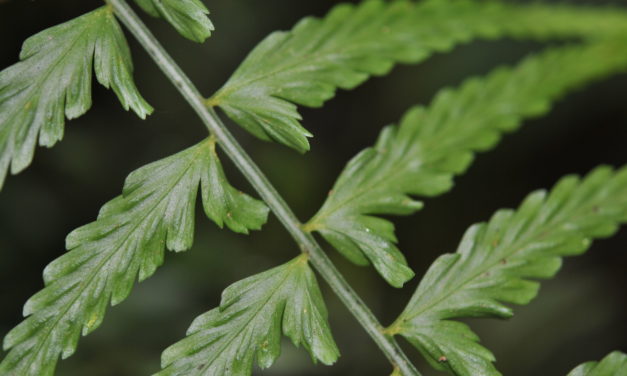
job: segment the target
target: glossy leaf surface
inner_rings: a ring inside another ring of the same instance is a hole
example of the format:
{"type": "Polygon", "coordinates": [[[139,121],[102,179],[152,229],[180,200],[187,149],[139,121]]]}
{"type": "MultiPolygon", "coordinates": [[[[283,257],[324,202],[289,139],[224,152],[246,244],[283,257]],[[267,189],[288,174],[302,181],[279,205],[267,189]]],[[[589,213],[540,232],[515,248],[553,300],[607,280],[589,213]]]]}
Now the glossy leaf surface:
{"type": "Polygon", "coordinates": [[[552,278],[561,267],[563,257],[579,255],[586,251],[594,238],[603,238],[613,235],[620,224],[627,222],[627,167],[615,172],[609,167],[599,167],[582,179],[575,176],[564,177],[550,192],[538,191],[529,195],[517,210],[501,210],[495,213],[489,222],[474,225],[466,232],[456,253],[440,256],[430,267],[404,311],[388,331],[403,336],[413,344],[436,369],[448,371],[456,375],[501,375],[493,365],[494,355],[478,343],[479,339],[466,324],[453,320],[468,317],[487,317],[510,318],[514,311],[503,303],[528,304],[537,294],[540,284],[534,280],[552,278]]]}
{"type": "Polygon", "coordinates": [[[9,167],[15,175],[30,165],[36,144],[51,147],[63,138],[65,118],[74,119],[84,114],[91,106],[92,70],[95,70],[97,79],[103,86],[113,89],[125,109],[132,109],[143,119],[153,110],[138,92],[132,77],[133,65],[129,49],[123,33],[110,8],[102,7],[73,20],[43,31],[31,37],[24,43],[20,56],[20,62],[0,72],[0,186],[2,186],[9,167]]]}
{"type": "Polygon", "coordinates": [[[141,281],[152,275],[163,262],[165,248],[177,252],[189,249],[193,243],[196,198],[200,185],[205,213],[220,226],[224,224],[235,231],[245,233],[250,229],[258,229],[266,220],[268,210],[264,204],[236,190],[227,183],[215,151],[215,142],[209,139],[179,153],[136,170],[127,178],[123,194],[103,206],[96,221],[75,230],[66,238],[66,246],[69,251],[48,265],[44,272],[45,288],[29,299],[24,308],[25,320],[7,334],[4,340],[4,349],[10,351],[0,365],[0,375],[48,376],[53,374],[58,357],[67,358],[73,354],[81,334],[86,335],[101,325],[108,304],[117,305],[129,295],[137,279],[141,281]]]}
{"type": "Polygon", "coordinates": [[[325,203],[307,226],[311,230],[316,230],[340,252],[356,264],[365,265],[371,262],[379,273],[392,285],[398,287],[413,276],[396,244],[393,222],[374,215],[407,215],[419,210],[423,204],[412,196],[435,196],[451,190],[454,176],[464,172],[472,162],[475,152],[488,150],[498,143],[503,133],[517,129],[524,119],[542,115],[550,109],[552,102],[568,91],[581,85],[627,68],[627,52],[618,44],[607,42],[555,49],[530,57],[514,68],[498,68],[486,77],[469,79],[459,89],[443,89],[428,107],[415,107],[406,113],[399,126],[384,127],[375,146],[364,150],[349,162],[333,187],[325,203]]]}
{"type": "Polygon", "coordinates": [[[207,16],[210,13],[201,0],[135,0],[136,3],[149,14],[155,17],[159,17],[164,19],[169,23],[183,36],[193,41],[201,43],[205,41],[211,34],[215,27],[207,16]]]}
{"type": "Polygon", "coordinates": [[[251,376],[254,360],[262,368],[269,368],[281,353],[281,333],[289,337],[295,345],[303,345],[309,352],[313,360],[329,365],[337,360],[339,352],[333,339],[327,319],[327,311],[315,277],[308,265],[306,256],[302,255],[285,264],[238,282],[228,287],[223,293],[221,305],[195,319],[188,331],[189,336],[164,351],[162,358],[163,370],[157,376],[251,376]]]}
{"type": "Polygon", "coordinates": [[[507,37],[543,40],[550,38],[583,37],[592,39],[608,35],[624,35],[627,30],[627,12],[621,9],[546,5],[540,4],[522,6],[496,2],[453,0],[399,1],[365,0],[359,5],[339,4],[324,18],[305,18],[290,31],[272,33],[257,45],[222,88],[208,101],[209,105],[221,107],[230,118],[259,138],[278,142],[302,152],[309,149],[308,137],[312,134],[301,125],[297,105],[319,107],[334,96],[337,89],[353,89],[373,75],[387,74],[396,63],[419,63],[436,52],[448,51],[456,45],[479,38],[492,39],[507,37]]]}

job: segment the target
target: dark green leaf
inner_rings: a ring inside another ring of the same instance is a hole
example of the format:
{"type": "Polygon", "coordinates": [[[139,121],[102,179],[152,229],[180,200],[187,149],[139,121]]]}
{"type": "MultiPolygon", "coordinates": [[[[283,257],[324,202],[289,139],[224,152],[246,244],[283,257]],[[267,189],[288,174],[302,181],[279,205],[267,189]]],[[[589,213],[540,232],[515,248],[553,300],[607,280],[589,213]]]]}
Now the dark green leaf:
{"type": "Polygon", "coordinates": [[[327,311],[314,274],[309,267],[306,256],[302,255],[288,263],[233,284],[224,291],[220,306],[196,318],[188,331],[189,336],[164,351],[162,358],[163,370],[157,376],[246,376],[251,374],[254,360],[263,368],[269,368],[280,355],[281,332],[290,338],[297,346],[302,344],[310,353],[313,360],[329,365],[337,360],[339,352],[331,334],[327,318],[327,311]]]}
{"type": "Polygon", "coordinates": [[[397,63],[418,63],[438,51],[448,51],[456,45],[477,38],[495,39],[503,36],[540,39],[571,37],[593,37],[627,32],[627,12],[619,9],[580,8],[564,6],[538,5],[521,6],[495,2],[482,2],[451,0],[428,0],[419,2],[374,0],[363,2],[359,5],[342,4],[337,6],[323,19],[305,18],[289,32],[275,32],[262,41],[249,55],[220,90],[208,101],[209,105],[221,107],[230,118],[259,138],[276,141],[303,152],[309,149],[308,137],[312,135],[301,126],[297,105],[318,107],[334,96],[337,88],[352,89],[367,80],[369,76],[386,74],[397,63]]]}
{"type": "Polygon", "coordinates": [[[484,78],[471,78],[457,90],[446,89],[441,91],[428,108],[416,107],[409,111],[402,120],[400,126],[389,126],[383,130],[376,145],[361,152],[350,161],[338,179],[323,206],[305,228],[319,231],[334,247],[352,261],[363,266],[371,262],[382,276],[392,285],[399,287],[413,275],[395,244],[394,225],[389,221],[372,215],[405,215],[413,213],[422,207],[422,202],[412,199],[411,195],[432,196],[444,193],[452,187],[453,176],[464,172],[472,161],[474,152],[487,150],[498,142],[502,133],[512,131],[519,127],[523,119],[541,115],[550,109],[552,101],[576,87],[627,67],[627,52],[618,44],[608,42],[556,49],[528,58],[515,68],[500,68],[484,78]]]}
{"type": "Polygon", "coordinates": [[[155,17],[161,17],[171,24],[180,34],[189,39],[200,43],[204,42],[211,34],[214,29],[213,25],[207,15],[210,13],[201,0],[135,0],[136,3],[149,14],[155,17]]]}
{"type": "Polygon", "coordinates": [[[48,265],[44,272],[45,288],[29,299],[24,308],[24,315],[28,317],[4,338],[4,349],[10,351],[0,365],[0,375],[48,376],[53,374],[58,357],[67,358],[75,351],[81,332],[84,336],[97,328],[102,321],[108,304],[117,305],[129,295],[136,279],[143,280],[150,276],[163,261],[165,248],[179,252],[190,248],[193,242],[196,195],[201,184],[204,208],[208,216],[221,226],[225,224],[235,231],[247,233],[248,229],[258,229],[265,222],[268,211],[264,204],[234,189],[226,181],[215,151],[215,141],[209,139],[179,153],[136,170],[128,176],[122,195],[112,200],[103,207],[96,221],[75,230],[65,239],[68,252],[48,265]]]}
{"type": "Polygon", "coordinates": [[[562,257],[578,255],[586,251],[594,238],[607,237],[615,233],[619,224],[627,222],[627,167],[615,172],[611,168],[600,167],[581,180],[573,175],[562,179],[548,195],[545,191],[537,191],[528,196],[517,210],[499,210],[489,222],[474,225],[465,234],[456,253],[443,255],[434,262],[424,277],[406,308],[387,332],[404,336],[423,354],[436,369],[448,371],[456,375],[501,375],[493,366],[494,356],[478,343],[478,338],[467,325],[451,319],[467,317],[491,317],[508,318],[513,315],[512,309],[502,303],[527,304],[538,294],[539,282],[530,280],[552,278],[561,267],[562,257]]]}
{"type": "Polygon", "coordinates": [[[65,118],[72,119],[83,115],[91,106],[92,64],[99,82],[106,87],[114,90],[125,109],[132,108],[142,119],[153,110],[139,94],[132,78],[133,65],[126,40],[109,7],[103,7],[66,23],[53,27],[31,37],[24,43],[20,57],[22,61],[0,72],[0,187],[4,181],[10,164],[13,175],[20,172],[31,163],[37,141],[41,146],[51,147],[63,137],[65,118]]]}

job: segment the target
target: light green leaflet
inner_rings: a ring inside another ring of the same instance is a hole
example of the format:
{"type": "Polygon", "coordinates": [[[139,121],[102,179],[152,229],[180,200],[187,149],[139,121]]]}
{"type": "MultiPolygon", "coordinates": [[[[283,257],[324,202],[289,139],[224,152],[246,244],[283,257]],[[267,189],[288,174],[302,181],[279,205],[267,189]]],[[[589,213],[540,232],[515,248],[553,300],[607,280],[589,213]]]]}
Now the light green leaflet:
{"type": "Polygon", "coordinates": [[[133,67],[130,52],[125,38],[109,7],[102,7],[66,23],[50,28],[31,37],[24,43],[20,56],[22,61],[0,72],[0,188],[3,183],[10,165],[12,174],[20,172],[31,163],[37,141],[42,146],[51,147],[63,137],[65,117],[71,119],[79,117],[91,107],[92,65],[99,83],[114,90],[125,109],[132,108],[142,119],[153,110],[137,91],[132,76],[133,67]]]}
{"type": "Polygon", "coordinates": [[[161,17],[171,24],[180,34],[189,39],[200,43],[204,42],[211,34],[214,29],[213,25],[207,15],[210,13],[201,0],[135,0],[136,3],[149,14],[155,17],[161,17]]]}
{"type": "Polygon", "coordinates": [[[422,202],[412,199],[411,195],[432,196],[444,193],[451,188],[453,177],[465,171],[472,161],[474,152],[489,149],[497,143],[502,133],[518,129],[523,119],[543,114],[549,110],[551,103],[565,92],[590,81],[627,68],[627,51],[617,43],[606,42],[555,49],[528,58],[516,67],[497,69],[486,77],[469,79],[459,88],[442,90],[428,108],[418,107],[411,109],[402,120],[400,126],[389,126],[382,131],[376,145],[361,152],[350,161],[336,182],[323,206],[304,228],[317,231],[340,252],[357,265],[372,263],[377,270],[391,285],[399,287],[413,275],[395,244],[394,225],[388,220],[373,215],[409,215],[422,207],[422,202]]]}
{"type": "Polygon", "coordinates": [[[193,242],[196,197],[200,184],[205,213],[220,226],[224,224],[235,231],[245,233],[250,229],[258,229],[266,220],[268,211],[264,204],[236,190],[227,183],[215,150],[215,141],[209,139],[179,153],[136,170],[128,176],[122,195],[105,204],[95,222],[79,228],[68,235],[66,242],[68,252],[48,265],[44,272],[45,288],[33,296],[24,306],[24,315],[28,317],[4,338],[4,349],[10,351],[0,365],[0,375],[52,376],[59,355],[66,359],[75,351],[81,332],[86,335],[99,326],[103,319],[108,304],[118,304],[129,295],[136,279],[143,280],[150,276],[163,261],[165,248],[179,252],[190,248],[193,242]]]}
{"type": "Polygon", "coordinates": [[[573,37],[591,38],[608,35],[624,35],[627,31],[627,12],[621,9],[576,7],[547,5],[514,5],[496,2],[453,0],[429,0],[417,2],[372,0],[363,2],[359,5],[342,4],[337,6],[323,19],[307,18],[298,23],[291,32],[273,32],[252,51],[222,88],[208,101],[208,105],[221,107],[230,118],[259,138],[276,141],[303,152],[309,149],[308,137],[312,135],[301,126],[297,105],[318,107],[334,96],[337,88],[352,89],[367,80],[369,76],[386,74],[397,63],[417,63],[426,59],[434,52],[450,50],[454,45],[478,38],[494,39],[499,37],[530,38],[539,39],[573,37]]]}
{"type": "Polygon", "coordinates": [[[314,274],[308,265],[307,256],[301,255],[288,263],[240,281],[230,286],[223,292],[221,305],[195,319],[188,331],[188,337],[165,350],[162,357],[163,370],[157,376],[247,376],[251,374],[254,359],[262,369],[270,367],[280,354],[281,332],[289,337],[295,345],[303,345],[309,352],[313,360],[329,365],[337,360],[339,352],[331,334],[327,318],[327,311],[314,274]]]}
{"type": "Polygon", "coordinates": [[[579,366],[569,373],[568,376],[627,376],[627,355],[617,351],[609,354],[599,362],[588,362],[579,366]]]}
{"type": "Polygon", "coordinates": [[[536,296],[540,283],[528,279],[551,278],[561,267],[562,257],[578,255],[589,249],[592,239],[610,236],[616,231],[619,224],[627,222],[627,166],[616,172],[607,167],[599,167],[582,179],[571,176],[562,179],[550,193],[539,191],[530,194],[517,210],[500,210],[488,222],[474,225],[466,232],[456,253],[440,256],[430,267],[404,311],[388,330],[389,334],[400,334],[412,343],[436,369],[448,371],[458,376],[485,375],[500,375],[492,363],[494,358],[490,351],[480,345],[477,337],[466,324],[451,320],[466,317],[491,317],[510,318],[514,312],[502,303],[527,304],[536,296]]]}

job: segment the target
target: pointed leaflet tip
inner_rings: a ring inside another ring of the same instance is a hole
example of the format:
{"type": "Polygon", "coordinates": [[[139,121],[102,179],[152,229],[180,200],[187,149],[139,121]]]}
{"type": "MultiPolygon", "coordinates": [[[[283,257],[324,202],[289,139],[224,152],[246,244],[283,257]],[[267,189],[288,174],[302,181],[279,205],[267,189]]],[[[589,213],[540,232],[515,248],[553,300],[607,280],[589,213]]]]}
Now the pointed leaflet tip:
{"type": "Polygon", "coordinates": [[[548,195],[542,191],[530,194],[516,211],[500,210],[488,222],[471,226],[465,234],[456,253],[440,256],[430,267],[404,311],[387,332],[402,335],[418,349],[436,369],[449,371],[459,375],[501,375],[493,365],[494,355],[479,344],[479,339],[467,325],[453,320],[468,317],[511,317],[513,311],[503,303],[528,304],[537,294],[539,283],[530,279],[553,277],[559,269],[562,257],[574,255],[586,251],[582,247],[590,244],[590,239],[607,235],[607,230],[627,221],[624,214],[627,209],[627,167],[615,172],[604,166],[593,171],[583,179],[572,176],[563,178],[548,195]],[[438,361],[443,356],[447,358],[446,362],[438,361]]]}
{"type": "MultiPolygon", "coordinates": [[[[627,12],[621,9],[612,9],[542,5],[524,6],[504,3],[444,0],[427,0],[418,2],[370,0],[357,5],[339,4],[321,19],[308,17],[299,22],[290,32],[272,32],[254,48],[214,97],[210,104],[220,106],[230,118],[254,135],[264,140],[272,140],[302,152],[307,150],[300,139],[305,136],[296,106],[319,107],[334,96],[338,89],[353,89],[374,75],[383,75],[389,72],[396,63],[419,63],[436,52],[448,51],[456,45],[478,38],[512,37],[545,40],[549,38],[580,37],[586,38],[601,35],[624,35],[627,30],[627,12]],[[556,24],[548,27],[537,19],[556,20],[556,24]]],[[[546,112],[547,102],[538,101],[532,110],[538,113],[546,112]]],[[[467,158],[455,160],[459,168],[470,162],[467,158]]],[[[490,138],[484,138],[484,147],[490,143],[490,138]]],[[[151,0],[135,0],[146,3],[151,0]]]]}
{"type": "Polygon", "coordinates": [[[195,369],[199,374],[216,376],[251,375],[254,359],[261,368],[269,368],[280,354],[280,343],[281,333],[289,337],[295,345],[303,345],[313,358],[329,365],[337,360],[339,352],[330,332],[326,308],[315,277],[308,264],[306,255],[301,255],[288,263],[245,279],[230,286],[224,291],[220,306],[196,318],[188,330],[188,336],[164,351],[162,357],[162,370],[157,376],[171,376],[184,374],[195,369]]]}
{"type": "Polygon", "coordinates": [[[96,329],[102,322],[109,302],[114,306],[127,298],[138,279],[143,280],[154,273],[163,262],[165,249],[184,251],[191,247],[193,240],[196,202],[199,185],[203,186],[203,204],[213,219],[219,219],[235,230],[243,233],[249,228],[259,228],[266,221],[267,211],[264,204],[234,189],[226,180],[208,139],[195,146],[134,171],[127,178],[122,195],[104,205],[96,221],[75,230],[67,237],[66,242],[69,251],[49,264],[44,271],[45,288],[30,298],[24,308],[25,319],[5,336],[4,345],[9,351],[0,365],[0,374],[31,376],[52,375],[58,356],[67,357],[74,352],[81,334],[85,335],[96,329]],[[209,195],[204,192],[221,193],[209,195]]]}
{"type": "Polygon", "coordinates": [[[193,41],[200,43],[204,42],[211,34],[214,29],[214,26],[208,17],[209,11],[203,3],[199,0],[135,0],[136,3],[149,14],[154,17],[159,17],[164,19],[169,23],[183,36],[193,41]]]}
{"type": "MultiPolygon", "coordinates": [[[[610,40],[587,45],[550,49],[543,53],[531,56],[514,68],[500,68],[483,78],[471,78],[458,88],[442,90],[427,108],[415,107],[409,110],[398,126],[388,126],[382,130],[375,145],[360,152],[350,161],[339,176],[323,206],[307,225],[308,229],[317,231],[342,254],[358,265],[372,263],[380,274],[395,287],[412,276],[396,244],[393,223],[376,215],[405,215],[414,213],[422,207],[422,202],[412,200],[413,196],[437,196],[451,189],[454,177],[467,169],[475,152],[482,151],[494,146],[504,132],[514,131],[526,117],[538,116],[538,102],[544,103],[543,109],[569,89],[576,87],[627,67],[627,53],[610,40]],[[395,268],[401,271],[397,279],[395,268]]],[[[617,228],[611,225],[596,228],[598,236],[612,234],[617,228]]],[[[578,240],[580,247],[570,248],[571,252],[583,251],[586,241],[578,240]]],[[[604,169],[599,169],[597,173],[601,178],[609,173],[604,169]]]]}
{"type": "Polygon", "coordinates": [[[92,66],[100,83],[114,91],[125,109],[132,109],[142,118],[152,112],[152,108],[140,95],[133,80],[133,67],[127,42],[109,7],[105,6],[75,19],[45,30],[29,38],[24,43],[19,57],[22,61],[0,72],[0,152],[0,176],[5,177],[9,166],[12,174],[17,174],[31,164],[37,142],[42,146],[51,147],[63,138],[65,118],[74,119],[84,114],[91,106],[92,66]]]}

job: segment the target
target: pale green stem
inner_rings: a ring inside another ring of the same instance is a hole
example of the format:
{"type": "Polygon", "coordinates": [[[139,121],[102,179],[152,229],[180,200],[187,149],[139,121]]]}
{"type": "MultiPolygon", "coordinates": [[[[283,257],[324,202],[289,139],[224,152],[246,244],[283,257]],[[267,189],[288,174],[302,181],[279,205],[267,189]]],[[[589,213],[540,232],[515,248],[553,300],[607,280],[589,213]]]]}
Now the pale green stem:
{"type": "Polygon", "coordinates": [[[131,32],[192,107],[211,133],[216,137],[220,146],[256,190],[300,246],[301,251],[309,255],[311,263],[372,338],[395,368],[399,369],[405,376],[421,376],[408,359],[393,337],[384,334],[384,329],[370,310],[331,262],[312,235],[303,231],[301,223],[258,167],[232,136],[213,109],[207,107],[201,94],[186,75],[164,49],[158,41],[124,0],[107,0],[121,21],[131,32]]]}

